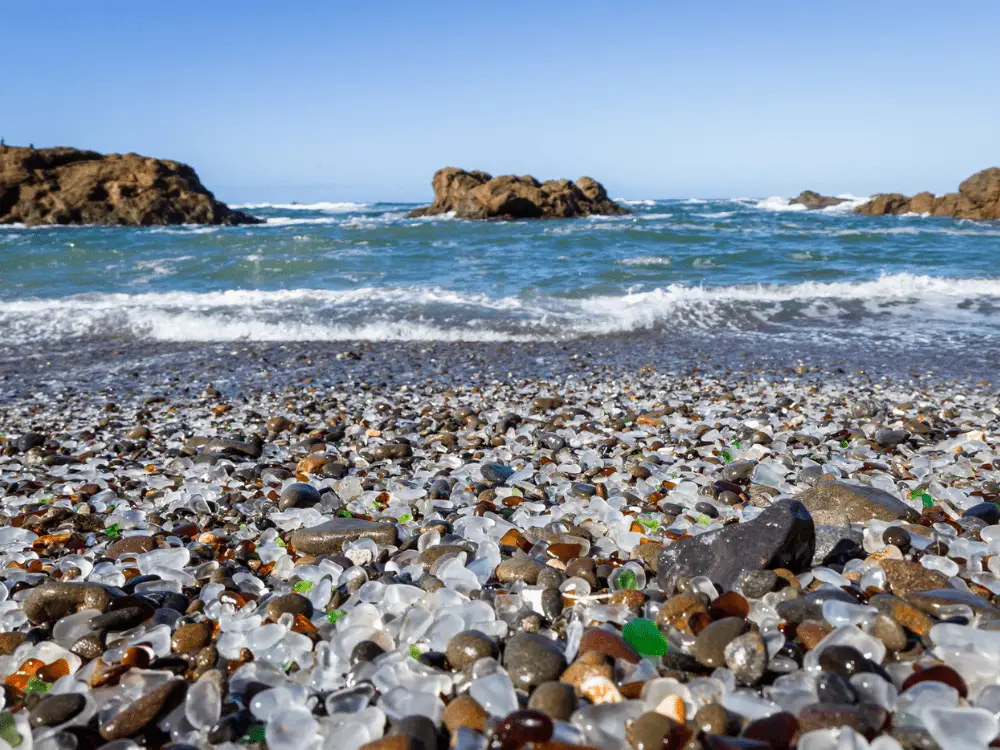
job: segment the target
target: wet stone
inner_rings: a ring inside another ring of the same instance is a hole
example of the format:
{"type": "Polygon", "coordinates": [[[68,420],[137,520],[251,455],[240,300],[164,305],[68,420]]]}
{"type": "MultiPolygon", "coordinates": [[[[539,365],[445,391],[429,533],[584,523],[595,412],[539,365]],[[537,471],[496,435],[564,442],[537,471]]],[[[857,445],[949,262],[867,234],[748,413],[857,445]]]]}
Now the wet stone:
{"type": "Polygon", "coordinates": [[[947,577],[936,571],[925,568],[920,563],[904,560],[882,560],[881,566],[885,571],[888,584],[892,593],[905,598],[911,594],[920,592],[946,588],[948,581],[947,577]]]}
{"type": "Polygon", "coordinates": [[[847,678],[859,673],[872,671],[870,662],[862,653],[853,647],[845,645],[830,645],[823,649],[819,656],[819,665],[822,670],[832,672],[847,678]]]}
{"type": "Polygon", "coordinates": [[[764,569],[787,568],[793,571],[803,570],[811,561],[814,553],[815,537],[813,522],[804,506],[796,501],[780,501],[766,509],[753,521],[725,527],[693,537],[683,539],[665,547],[660,559],[658,575],[661,589],[665,592],[672,592],[681,578],[705,575],[724,590],[731,590],[741,575],[748,571],[764,569]],[[741,551],[739,555],[730,554],[735,548],[741,551]]]}
{"type": "Polygon", "coordinates": [[[918,514],[901,500],[877,488],[837,481],[823,481],[795,497],[806,506],[816,525],[844,526],[848,523],[864,523],[874,520],[892,521],[899,519],[915,520],[918,514]]]}
{"type": "Polygon", "coordinates": [[[536,584],[539,575],[543,567],[540,563],[528,557],[519,556],[503,561],[496,569],[496,578],[503,583],[509,583],[517,581],[523,581],[530,585],[536,584]]]}
{"type": "Polygon", "coordinates": [[[578,653],[584,654],[590,651],[596,651],[614,659],[623,659],[632,663],[638,663],[641,657],[638,652],[617,633],[601,628],[594,628],[585,632],[579,644],[578,653]]]}
{"type": "Polygon", "coordinates": [[[741,685],[754,685],[762,678],[766,669],[768,660],[767,650],[762,637],[758,632],[754,631],[737,637],[730,641],[724,648],[725,665],[741,685]]]}
{"type": "Polygon", "coordinates": [[[278,503],[279,510],[284,510],[294,507],[301,508],[313,506],[319,504],[321,500],[320,492],[310,484],[302,482],[298,482],[290,485],[281,492],[278,503]]]}
{"type": "Polygon", "coordinates": [[[313,604],[305,597],[296,593],[290,593],[268,599],[265,609],[265,615],[268,620],[275,621],[283,614],[301,615],[311,619],[313,612],[313,604]]]}
{"type": "Polygon", "coordinates": [[[729,617],[712,623],[700,631],[691,650],[692,655],[705,667],[713,668],[725,666],[725,650],[729,643],[745,632],[747,628],[747,624],[745,620],[735,617],[729,617]]]}
{"type": "Polygon", "coordinates": [[[626,726],[626,736],[633,750],[661,750],[664,746],[665,739],[677,725],[676,721],[662,714],[655,712],[648,712],[629,722],[626,726]]]}
{"type": "Polygon", "coordinates": [[[528,708],[545,714],[555,720],[568,721],[573,712],[576,708],[577,700],[573,687],[569,684],[555,681],[541,683],[531,695],[528,702],[528,708]]]}
{"type": "Polygon", "coordinates": [[[182,680],[171,680],[135,701],[100,726],[100,735],[107,741],[127,738],[139,732],[161,715],[173,710],[183,699],[187,690],[187,684],[182,680]]]}
{"type": "Polygon", "coordinates": [[[531,633],[520,633],[510,638],[506,644],[503,656],[503,665],[507,670],[515,687],[529,690],[545,682],[557,680],[566,667],[565,655],[558,644],[542,636],[531,633]]]}
{"type": "Polygon", "coordinates": [[[107,556],[112,559],[117,559],[124,555],[135,555],[151,551],[155,548],[156,544],[155,537],[142,535],[124,537],[113,542],[109,546],[107,550],[107,556]]]}
{"type": "Polygon", "coordinates": [[[448,644],[446,654],[449,663],[457,670],[461,670],[473,664],[479,659],[489,657],[497,658],[498,654],[498,649],[492,638],[477,630],[466,630],[454,636],[448,644]]]}
{"type": "Polygon", "coordinates": [[[466,693],[458,696],[447,704],[442,717],[443,723],[450,733],[454,732],[463,727],[479,732],[483,732],[490,715],[476,700],[466,693]]]}
{"type": "Polygon", "coordinates": [[[82,711],[86,702],[85,697],[78,693],[65,693],[59,694],[45,695],[30,711],[30,722],[33,727],[56,726],[68,721],[82,711]]]}
{"type": "Polygon", "coordinates": [[[290,537],[290,542],[298,551],[314,555],[330,555],[341,551],[344,543],[364,538],[372,539],[379,546],[393,545],[397,543],[397,530],[394,524],[383,522],[373,522],[355,518],[338,518],[310,528],[295,530],[290,537]]]}
{"type": "Polygon", "coordinates": [[[210,623],[204,622],[202,623],[191,623],[183,625],[175,631],[171,640],[171,648],[174,653],[194,654],[210,642],[212,634],[212,627],[210,623]]]}
{"type": "Polygon", "coordinates": [[[758,570],[742,573],[739,577],[736,586],[742,593],[746,597],[752,599],[758,599],[775,589],[778,583],[778,577],[772,570],[758,570]]]}

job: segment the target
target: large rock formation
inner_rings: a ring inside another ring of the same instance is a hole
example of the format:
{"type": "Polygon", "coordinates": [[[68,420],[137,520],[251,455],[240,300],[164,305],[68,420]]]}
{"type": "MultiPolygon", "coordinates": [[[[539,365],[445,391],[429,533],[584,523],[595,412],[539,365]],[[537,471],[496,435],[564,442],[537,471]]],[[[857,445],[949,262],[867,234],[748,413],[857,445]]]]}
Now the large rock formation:
{"type": "Polygon", "coordinates": [[[494,177],[482,171],[467,171],[455,168],[444,168],[436,172],[433,179],[434,199],[432,205],[409,212],[412,217],[432,215],[454,212],[457,217],[465,219],[499,219],[566,218],[593,215],[622,215],[630,213],[627,209],[610,200],[603,186],[589,177],[582,177],[575,182],[568,180],[552,180],[542,183],[530,176],[506,176],[494,177]]]}
{"type": "Polygon", "coordinates": [[[1000,220],[1000,168],[993,167],[976,173],[960,184],[958,193],[950,193],[940,196],[925,192],[909,197],[896,193],[874,195],[871,200],[855,209],[857,213],[867,215],[896,215],[910,213],[975,220],[1000,220]]]}
{"type": "Polygon", "coordinates": [[[797,197],[790,200],[790,204],[799,204],[803,205],[808,209],[818,210],[838,205],[845,202],[846,199],[828,196],[824,196],[814,191],[808,190],[801,192],[797,197]]]}
{"type": "Polygon", "coordinates": [[[28,225],[61,224],[142,225],[191,224],[254,224],[262,221],[244,213],[233,210],[217,200],[201,183],[195,171],[187,164],[144,157],[134,154],[103,154],[62,147],[46,149],[0,146],[0,224],[21,223],[28,225]]]}

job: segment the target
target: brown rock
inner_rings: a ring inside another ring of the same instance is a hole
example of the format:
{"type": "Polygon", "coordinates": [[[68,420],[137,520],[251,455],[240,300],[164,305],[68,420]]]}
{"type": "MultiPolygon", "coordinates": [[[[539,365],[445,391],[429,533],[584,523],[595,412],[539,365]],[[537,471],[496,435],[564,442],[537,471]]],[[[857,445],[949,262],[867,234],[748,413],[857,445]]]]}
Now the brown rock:
{"type": "Polygon", "coordinates": [[[613,679],[613,666],[605,661],[597,663],[578,660],[569,666],[562,674],[559,681],[572,687],[577,695],[581,695],[581,687],[584,681],[592,677],[603,677],[609,679],[613,679]]]}
{"type": "Polygon", "coordinates": [[[941,573],[923,567],[920,563],[904,560],[885,560],[880,564],[886,572],[887,582],[892,592],[898,596],[904,597],[913,593],[946,588],[948,579],[941,573]]]}
{"type": "Polygon", "coordinates": [[[799,194],[797,197],[790,200],[790,204],[800,204],[811,210],[822,209],[838,205],[844,202],[846,199],[827,196],[824,196],[814,191],[806,190],[799,194]]]}
{"type": "Polygon", "coordinates": [[[0,634],[0,655],[4,656],[8,656],[12,654],[20,644],[24,642],[27,637],[25,633],[17,632],[5,632],[0,634]]]}
{"type": "Polygon", "coordinates": [[[977,220],[1000,220],[1000,168],[995,167],[980,171],[962,182],[957,193],[951,193],[938,197],[926,192],[907,198],[900,194],[877,194],[869,201],[856,209],[857,213],[868,215],[897,215],[907,213],[930,213],[935,216],[977,220]]]}
{"type": "Polygon", "coordinates": [[[111,594],[101,585],[90,583],[70,583],[46,582],[33,589],[24,600],[23,610],[29,621],[35,624],[44,623],[53,623],[65,616],[83,609],[95,609],[101,612],[105,612],[111,600],[111,594]]]}
{"type": "Polygon", "coordinates": [[[846,526],[851,523],[866,523],[873,519],[892,521],[903,518],[916,517],[916,512],[897,498],[877,488],[837,481],[823,481],[795,497],[808,509],[816,525],[846,526]]]}
{"type": "Polygon", "coordinates": [[[171,680],[131,704],[100,726],[100,734],[107,741],[123,739],[139,732],[161,715],[173,710],[184,698],[188,684],[182,680],[171,680]]]}
{"type": "Polygon", "coordinates": [[[190,623],[182,625],[174,632],[171,642],[172,651],[176,653],[192,654],[197,652],[211,641],[212,627],[207,621],[200,623],[190,623]]]}
{"type": "Polygon", "coordinates": [[[609,215],[626,215],[628,210],[609,199],[603,186],[590,178],[581,178],[575,183],[568,180],[553,180],[543,183],[530,176],[507,176],[493,177],[485,172],[447,168],[436,171],[432,181],[434,200],[431,205],[410,212],[411,217],[434,215],[453,212],[461,219],[499,219],[566,218],[598,214],[609,215]]]}
{"type": "Polygon", "coordinates": [[[566,684],[562,682],[551,681],[539,685],[531,695],[528,704],[528,708],[545,714],[551,718],[557,720],[568,721],[576,707],[577,703],[576,693],[573,685],[566,684]]]}
{"type": "Polygon", "coordinates": [[[584,654],[590,651],[596,651],[614,659],[623,659],[631,663],[638,663],[641,657],[635,649],[625,641],[623,637],[617,633],[601,628],[594,628],[584,633],[579,644],[578,653],[584,654]]]}
{"type": "Polygon", "coordinates": [[[251,224],[262,222],[242,212],[233,210],[217,200],[202,184],[192,168],[179,162],[142,157],[136,154],[103,154],[63,147],[40,149],[17,147],[0,147],[0,224],[23,223],[28,225],[65,224],[137,225],[196,224],[251,224]]]}
{"type": "Polygon", "coordinates": [[[628,722],[626,726],[626,736],[633,750],[661,750],[665,745],[665,740],[678,723],[672,719],[656,712],[647,712],[635,719],[628,722]]]}
{"type": "Polygon", "coordinates": [[[275,597],[268,600],[265,611],[266,617],[270,620],[276,621],[282,614],[289,613],[293,615],[301,614],[307,618],[311,617],[313,613],[313,605],[307,598],[297,593],[290,593],[288,594],[275,597]]]}
{"type": "Polygon", "coordinates": [[[462,694],[457,697],[446,706],[442,719],[449,732],[453,732],[462,727],[472,729],[478,732],[483,732],[489,715],[487,711],[473,698],[467,694],[462,694]]]}
{"type": "Polygon", "coordinates": [[[743,618],[729,617],[714,622],[700,631],[691,649],[691,654],[705,667],[713,668],[725,666],[725,647],[733,640],[747,630],[748,624],[743,618]]]}
{"type": "Polygon", "coordinates": [[[140,535],[124,537],[115,541],[108,547],[107,556],[112,559],[116,559],[123,555],[135,555],[152,551],[156,546],[156,542],[153,536],[140,535]]]}

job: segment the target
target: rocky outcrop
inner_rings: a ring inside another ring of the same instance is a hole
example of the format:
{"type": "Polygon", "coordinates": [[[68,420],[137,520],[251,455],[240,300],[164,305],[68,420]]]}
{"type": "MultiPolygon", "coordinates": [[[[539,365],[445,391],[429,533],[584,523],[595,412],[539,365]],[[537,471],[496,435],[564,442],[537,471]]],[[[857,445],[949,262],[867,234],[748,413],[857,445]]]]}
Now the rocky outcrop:
{"type": "Polygon", "coordinates": [[[479,220],[500,219],[568,218],[593,215],[624,215],[631,212],[610,199],[602,185],[589,177],[582,177],[575,182],[568,180],[551,180],[543,183],[530,176],[504,176],[494,177],[482,171],[467,171],[455,168],[437,170],[433,178],[434,200],[431,205],[410,212],[411,217],[427,216],[454,212],[458,218],[479,220]]]}
{"type": "Polygon", "coordinates": [[[0,224],[21,223],[28,225],[63,224],[136,225],[142,226],[176,224],[255,224],[263,221],[220,203],[203,185],[194,170],[186,164],[128,154],[104,154],[62,147],[43,149],[0,146],[0,224]]]}
{"type": "Polygon", "coordinates": [[[874,195],[871,200],[855,209],[857,213],[871,216],[884,215],[897,215],[910,213],[975,220],[1000,220],[1000,168],[993,167],[976,173],[960,184],[958,192],[937,196],[929,192],[923,192],[910,197],[895,193],[874,195]]]}
{"type": "Polygon", "coordinates": [[[846,199],[828,196],[824,196],[814,191],[806,190],[799,194],[797,197],[790,200],[790,205],[799,204],[804,205],[807,209],[818,210],[842,204],[846,199]]]}

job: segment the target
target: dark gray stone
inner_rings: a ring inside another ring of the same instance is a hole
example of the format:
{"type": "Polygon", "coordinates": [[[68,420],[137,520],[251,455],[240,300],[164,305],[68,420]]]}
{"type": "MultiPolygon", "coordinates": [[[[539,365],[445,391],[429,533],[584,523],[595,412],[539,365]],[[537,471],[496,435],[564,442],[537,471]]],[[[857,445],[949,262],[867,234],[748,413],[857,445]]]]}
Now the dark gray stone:
{"type": "Polygon", "coordinates": [[[815,531],[812,518],[803,504],[792,499],[774,503],[752,521],[725,527],[666,545],[659,559],[659,583],[662,590],[669,594],[681,579],[702,575],[706,576],[725,591],[732,590],[742,573],[762,569],[785,568],[801,573],[811,562],[815,547],[815,531]]]}
{"type": "Polygon", "coordinates": [[[297,507],[302,508],[316,505],[320,502],[321,498],[319,491],[310,484],[303,482],[296,482],[286,487],[281,493],[278,503],[279,510],[284,510],[291,507],[297,507]]]}
{"type": "Polygon", "coordinates": [[[863,554],[863,532],[845,526],[816,525],[816,540],[814,556],[812,562],[813,566],[836,564],[844,564],[848,560],[863,554]]]}
{"type": "Polygon", "coordinates": [[[556,642],[542,636],[531,633],[520,633],[507,640],[503,658],[503,665],[507,670],[515,688],[530,690],[545,682],[558,680],[567,665],[563,651],[556,642]]]}

